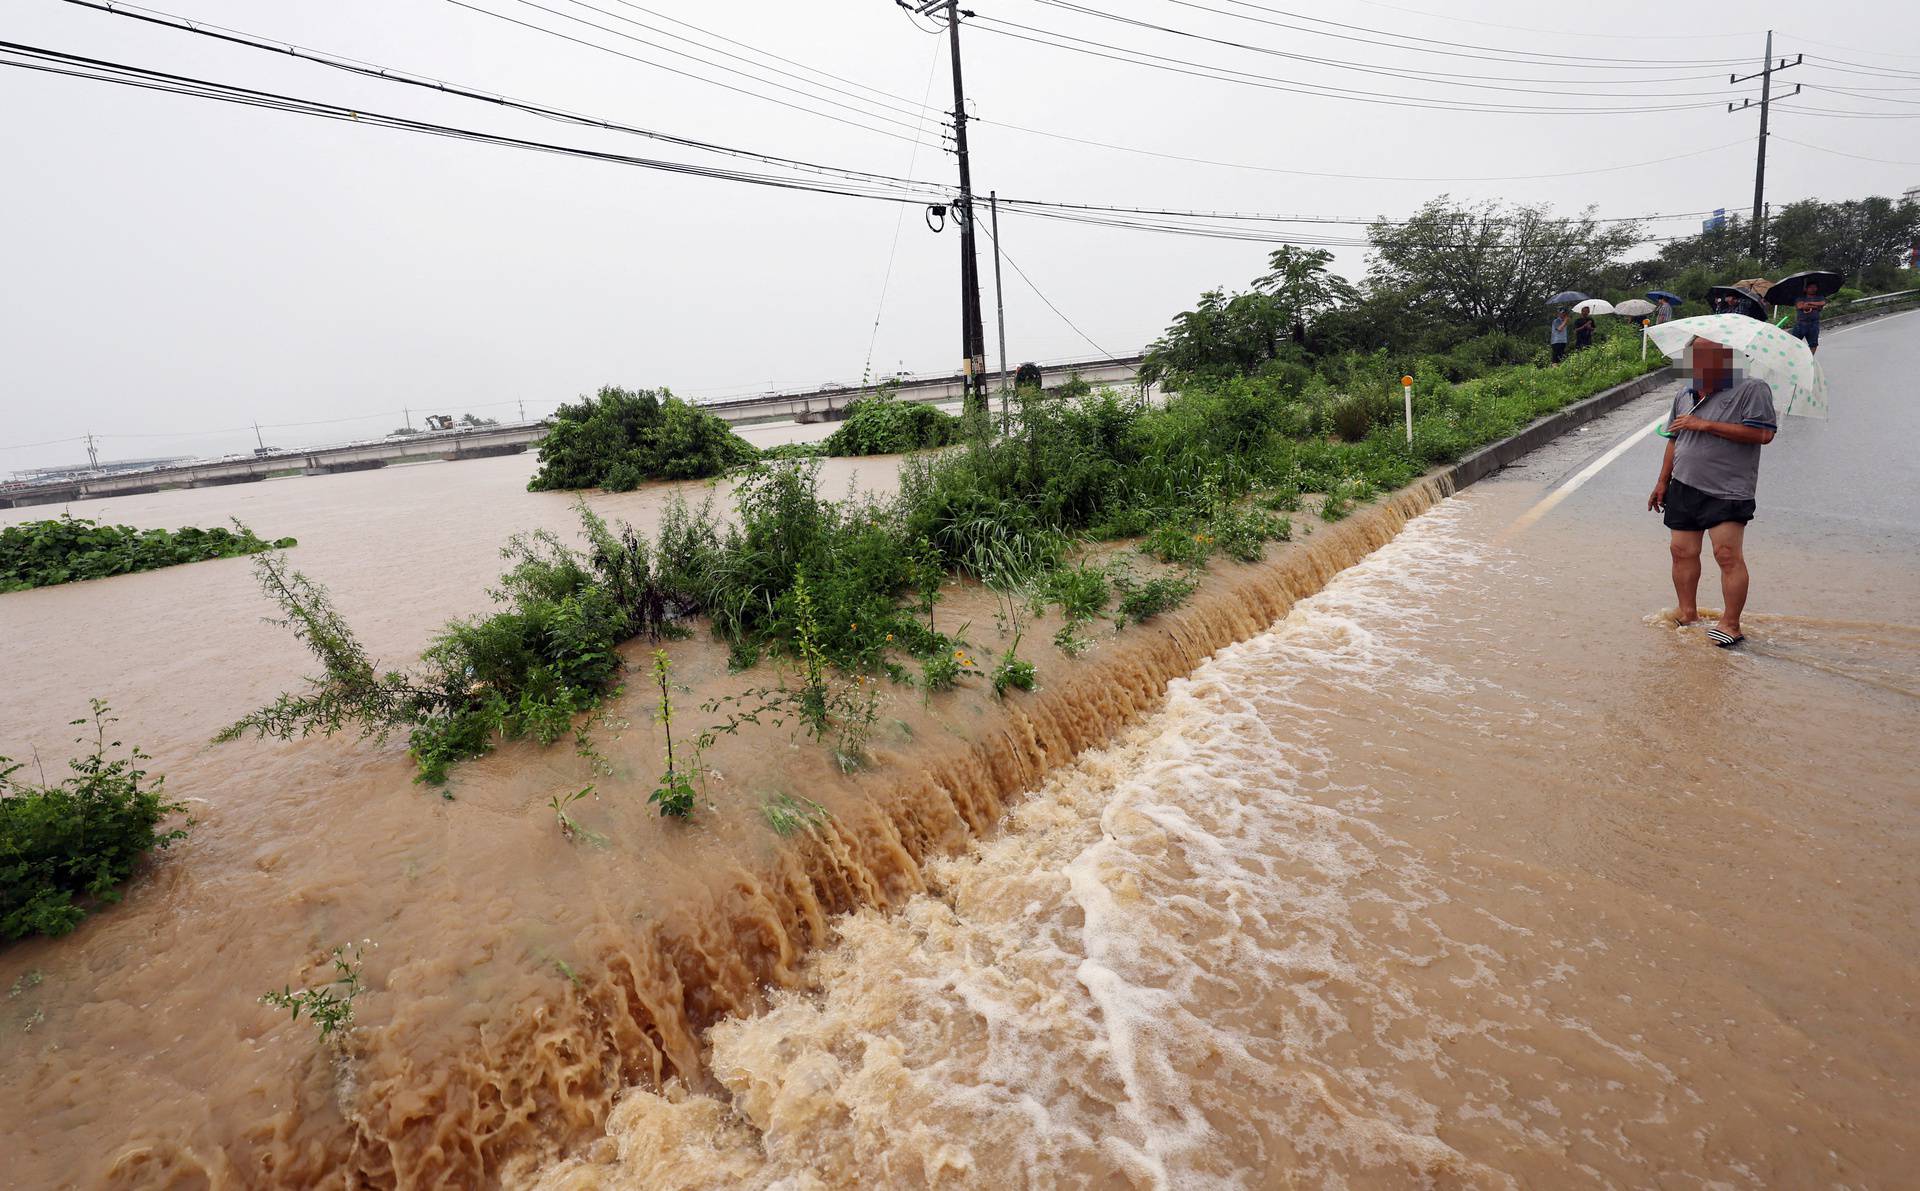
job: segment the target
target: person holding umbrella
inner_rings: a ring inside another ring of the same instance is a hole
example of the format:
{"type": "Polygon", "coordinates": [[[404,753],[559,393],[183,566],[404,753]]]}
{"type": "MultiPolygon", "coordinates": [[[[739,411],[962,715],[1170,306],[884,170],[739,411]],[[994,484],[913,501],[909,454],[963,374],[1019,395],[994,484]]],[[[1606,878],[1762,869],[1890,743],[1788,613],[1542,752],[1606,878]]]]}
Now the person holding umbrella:
{"type": "Polygon", "coordinates": [[[1765,380],[1738,377],[1731,346],[1703,337],[1693,337],[1688,348],[1693,384],[1677,396],[1665,432],[1669,439],[1657,481],[1646,503],[1649,510],[1661,512],[1670,534],[1671,575],[1677,598],[1676,621],[1683,626],[1698,622],[1697,590],[1702,571],[1703,537],[1709,539],[1720,574],[1724,610],[1707,635],[1716,646],[1730,649],[1745,640],[1740,621],[1751,583],[1744,555],[1744,530],[1754,516],[1761,448],[1772,441],[1778,428],[1771,387],[1765,380]]]}
{"type": "Polygon", "coordinates": [[[1572,325],[1575,339],[1575,350],[1583,350],[1591,347],[1592,339],[1596,326],[1593,314],[1588,309],[1581,309],[1579,319],[1572,325]]]}
{"type": "Polygon", "coordinates": [[[1673,313],[1672,306],[1663,295],[1656,304],[1654,320],[1657,324],[1663,324],[1671,320],[1673,313]]]}
{"type": "Polygon", "coordinates": [[[1807,344],[1809,351],[1817,353],[1822,315],[1827,298],[1845,284],[1845,275],[1827,270],[1815,270],[1790,275],[1772,286],[1764,295],[1766,301],[1776,306],[1792,306],[1797,314],[1790,333],[1807,344]]]}
{"type": "Polygon", "coordinates": [[[1562,307],[1556,314],[1550,325],[1550,343],[1553,363],[1557,365],[1562,361],[1567,351],[1570,322],[1569,311],[1562,307]]]}

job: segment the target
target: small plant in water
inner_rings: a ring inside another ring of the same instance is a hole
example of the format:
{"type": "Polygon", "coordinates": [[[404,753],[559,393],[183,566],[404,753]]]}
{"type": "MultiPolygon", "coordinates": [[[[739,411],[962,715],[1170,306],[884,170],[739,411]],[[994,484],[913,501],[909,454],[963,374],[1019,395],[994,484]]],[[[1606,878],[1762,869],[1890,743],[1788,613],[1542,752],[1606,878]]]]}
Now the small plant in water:
{"type": "Polygon", "coordinates": [[[360,943],[332,949],[333,979],[296,992],[289,985],[277,992],[268,992],[259,998],[261,1004],[290,1010],[291,1020],[297,1021],[304,1012],[315,1025],[322,1043],[335,1042],[335,1036],[351,1027],[355,1001],[366,989],[361,977],[364,960],[360,943]]]}
{"type": "Polygon", "coordinates": [[[1036,671],[1032,662],[1019,658],[1011,650],[1001,658],[992,675],[992,684],[995,695],[1003,697],[1009,688],[1030,691],[1034,689],[1036,678],[1036,671]]]}
{"type": "Polygon", "coordinates": [[[604,842],[604,837],[580,825],[566,813],[566,807],[585,798],[594,792],[595,787],[590,784],[571,794],[552,796],[547,805],[553,810],[558,825],[564,837],[571,842],[577,836],[584,836],[591,841],[604,842]]]}
{"type": "Polygon", "coordinates": [[[661,815],[684,819],[691,815],[695,807],[695,791],[689,774],[681,769],[676,758],[673,737],[673,712],[669,680],[671,664],[664,650],[654,650],[653,671],[660,690],[658,715],[666,740],[666,766],[661,781],[649,797],[649,801],[658,805],[661,815]]]}

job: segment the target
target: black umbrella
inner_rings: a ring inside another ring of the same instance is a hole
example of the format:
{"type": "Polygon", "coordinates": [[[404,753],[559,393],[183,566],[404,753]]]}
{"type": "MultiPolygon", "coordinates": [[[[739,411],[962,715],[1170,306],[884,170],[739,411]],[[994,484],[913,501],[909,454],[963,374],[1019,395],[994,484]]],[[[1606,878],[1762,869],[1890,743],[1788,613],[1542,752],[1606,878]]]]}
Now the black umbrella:
{"type": "Polygon", "coordinates": [[[1806,287],[1810,282],[1816,286],[1817,296],[1823,299],[1829,297],[1846,283],[1845,274],[1824,270],[1811,270],[1788,276],[1773,285],[1765,295],[1765,300],[1771,304],[1785,306],[1793,305],[1804,297],[1806,287]]]}
{"type": "Polygon", "coordinates": [[[1722,285],[1710,287],[1708,291],[1708,303],[1715,312],[1723,312],[1722,299],[1733,298],[1733,313],[1743,314],[1765,321],[1769,310],[1763,296],[1746,288],[1722,285]]]}
{"type": "Polygon", "coordinates": [[[1548,299],[1547,305],[1556,307],[1571,306],[1588,299],[1588,295],[1575,291],[1563,291],[1548,299]]]}
{"type": "Polygon", "coordinates": [[[1670,291],[1648,291],[1645,296],[1648,301],[1657,301],[1664,297],[1672,306],[1676,307],[1684,304],[1685,299],[1681,296],[1670,291]]]}

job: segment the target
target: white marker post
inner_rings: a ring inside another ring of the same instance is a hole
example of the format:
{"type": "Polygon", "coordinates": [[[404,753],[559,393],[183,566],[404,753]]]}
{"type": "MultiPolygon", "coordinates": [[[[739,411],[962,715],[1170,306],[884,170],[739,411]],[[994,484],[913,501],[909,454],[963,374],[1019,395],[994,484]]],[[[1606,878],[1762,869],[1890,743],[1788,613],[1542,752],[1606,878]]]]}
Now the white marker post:
{"type": "Polygon", "coordinates": [[[1644,364],[1647,354],[1648,332],[1650,320],[1642,318],[1642,361],[1644,364]]]}
{"type": "Polygon", "coordinates": [[[1407,441],[1410,446],[1413,441],[1412,386],[1414,378],[1410,375],[1404,375],[1401,379],[1403,387],[1406,433],[1407,441]]]}

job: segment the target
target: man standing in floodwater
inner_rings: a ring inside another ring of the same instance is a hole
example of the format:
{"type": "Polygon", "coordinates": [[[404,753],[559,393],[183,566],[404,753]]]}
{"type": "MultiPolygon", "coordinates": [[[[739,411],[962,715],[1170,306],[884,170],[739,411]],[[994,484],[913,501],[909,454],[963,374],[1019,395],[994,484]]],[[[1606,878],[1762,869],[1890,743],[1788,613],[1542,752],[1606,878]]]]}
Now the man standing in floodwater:
{"type": "Polygon", "coordinates": [[[1660,511],[1671,534],[1672,577],[1677,597],[1676,620],[1683,626],[1696,623],[1703,534],[1710,539],[1720,574],[1724,608],[1717,624],[1708,630],[1709,639],[1722,649],[1738,645],[1744,638],[1739,620],[1748,595],[1749,577],[1743,551],[1745,527],[1753,519],[1761,448],[1773,440],[1778,425],[1770,387],[1765,381],[1738,378],[1730,347],[1696,337],[1691,346],[1692,385],[1676,398],[1666,432],[1669,439],[1658,480],[1648,500],[1648,509],[1660,511]]]}

